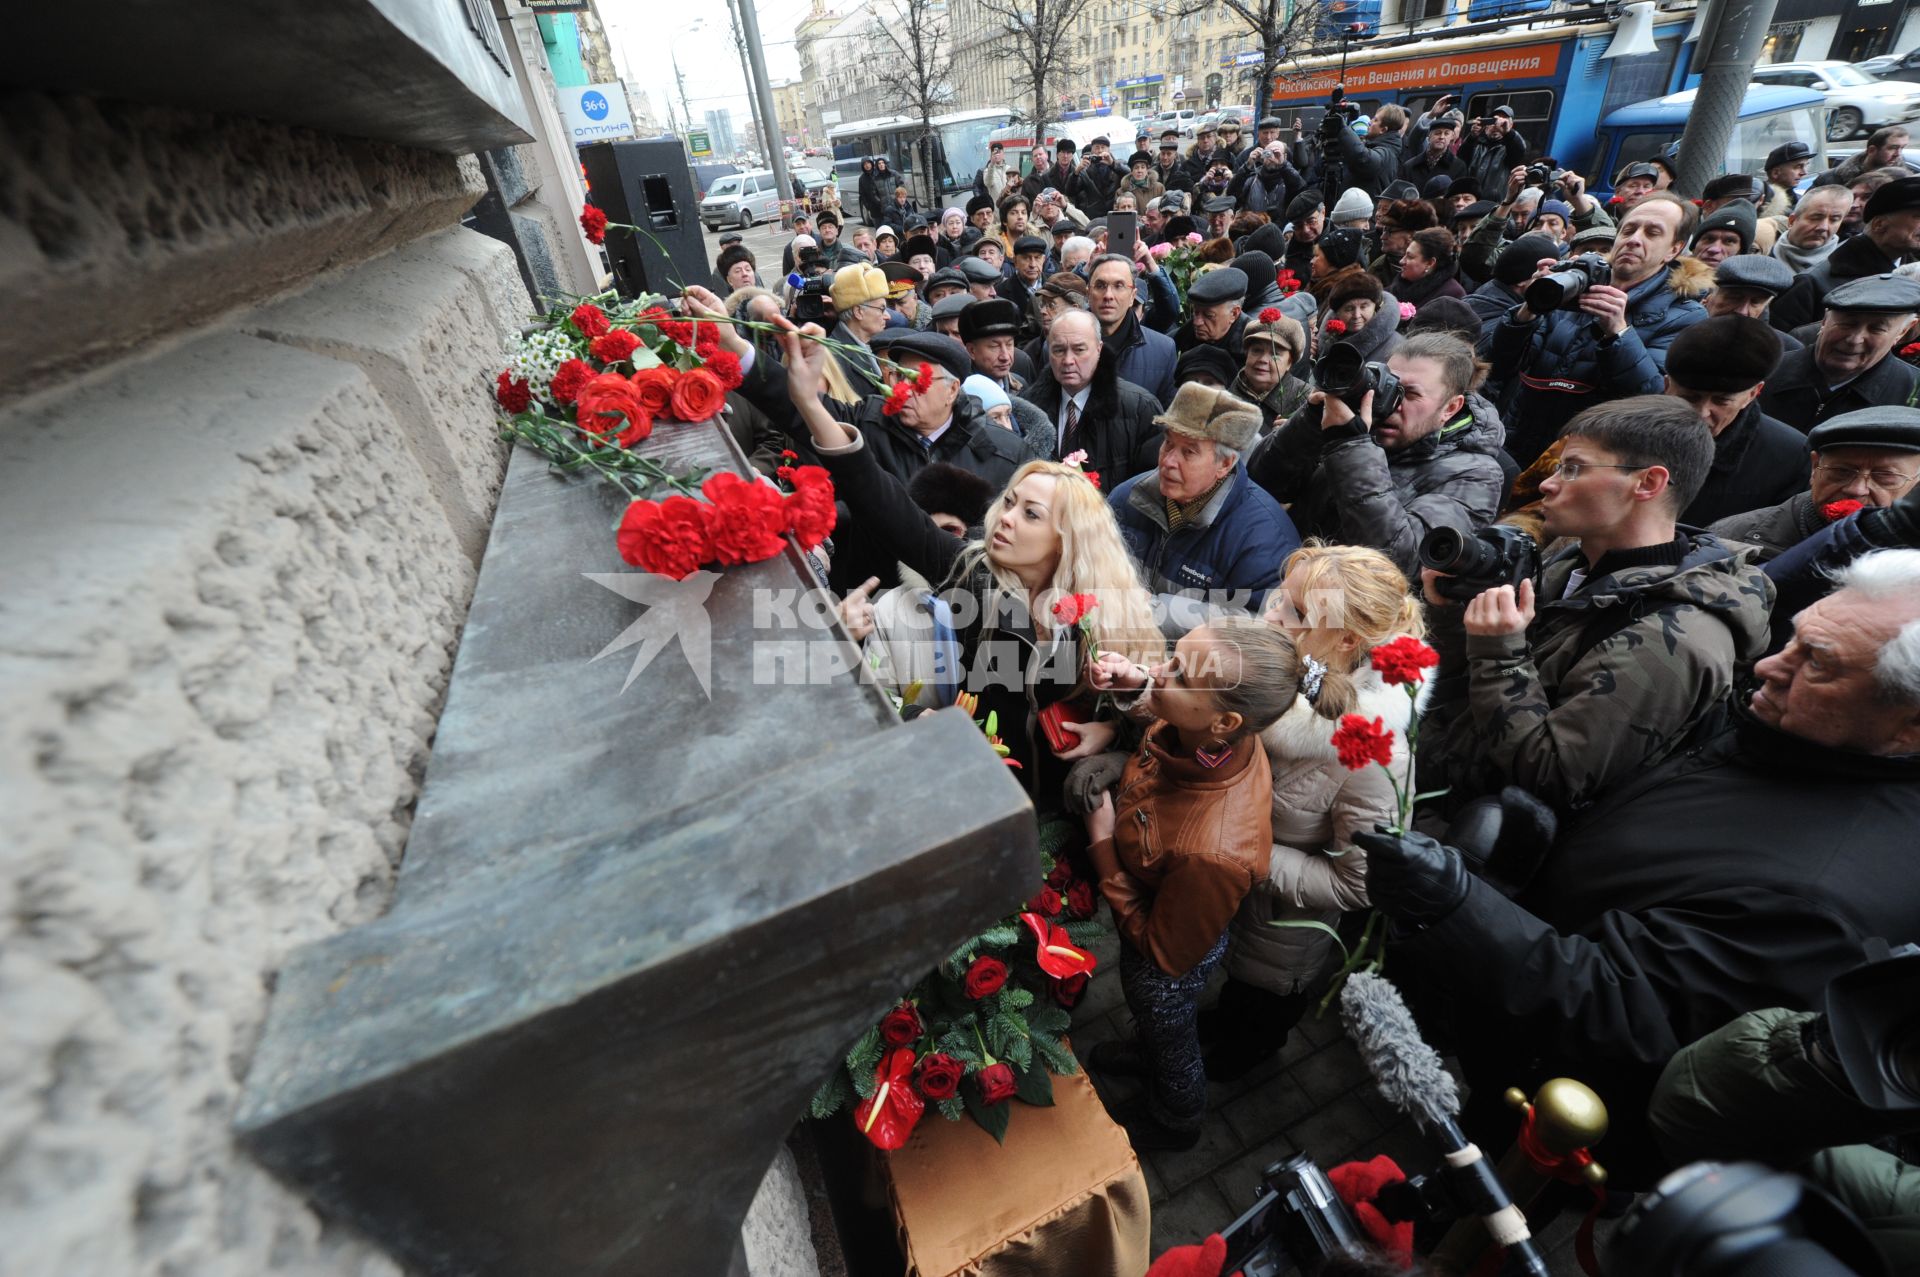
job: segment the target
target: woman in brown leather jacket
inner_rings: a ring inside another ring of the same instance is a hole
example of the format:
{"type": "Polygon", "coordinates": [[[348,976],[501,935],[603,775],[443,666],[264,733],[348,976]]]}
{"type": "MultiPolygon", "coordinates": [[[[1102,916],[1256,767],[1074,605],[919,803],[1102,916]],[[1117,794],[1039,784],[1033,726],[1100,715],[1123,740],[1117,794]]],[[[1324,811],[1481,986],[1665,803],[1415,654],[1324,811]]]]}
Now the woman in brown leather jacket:
{"type": "Polygon", "coordinates": [[[1145,1098],[1114,1112],[1137,1148],[1188,1148],[1198,1141],[1207,1085],[1195,1029],[1199,995],[1224,954],[1228,924],[1255,883],[1265,880],[1271,843],[1271,773],[1258,736],[1296,699],[1300,663],[1288,637],[1250,617],[1211,621],[1181,638],[1169,660],[1148,671],[1109,653],[1094,666],[1091,683],[1123,694],[1141,688],[1153,721],[1115,790],[1087,817],[1091,861],[1122,938],[1120,968],[1123,991],[1138,1028],[1138,1040],[1096,1046],[1090,1062],[1111,1073],[1136,1073],[1151,1079],[1145,1098]]]}

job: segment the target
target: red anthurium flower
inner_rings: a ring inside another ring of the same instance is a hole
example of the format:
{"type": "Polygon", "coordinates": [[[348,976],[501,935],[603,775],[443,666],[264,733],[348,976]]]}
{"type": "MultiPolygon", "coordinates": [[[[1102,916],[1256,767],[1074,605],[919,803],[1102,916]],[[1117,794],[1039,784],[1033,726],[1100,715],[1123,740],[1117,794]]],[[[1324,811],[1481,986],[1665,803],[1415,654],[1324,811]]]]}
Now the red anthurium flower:
{"type": "Polygon", "coordinates": [[[1370,658],[1372,668],[1381,673],[1384,682],[1390,685],[1405,685],[1422,682],[1424,670],[1438,665],[1440,655],[1430,646],[1411,636],[1402,636],[1373,649],[1370,658]]]}
{"type": "Polygon", "coordinates": [[[1093,954],[1072,944],[1064,927],[1052,924],[1035,912],[1024,912],[1019,916],[1036,937],[1036,960],[1042,971],[1049,976],[1060,979],[1093,971],[1098,963],[1093,954]]]}
{"type": "Polygon", "coordinates": [[[911,1084],[916,1054],[911,1048],[903,1047],[887,1053],[875,1071],[873,1093],[855,1108],[854,1115],[857,1126],[870,1142],[881,1149],[894,1150],[904,1146],[924,1111],[926,1103],[911,1084]]]}

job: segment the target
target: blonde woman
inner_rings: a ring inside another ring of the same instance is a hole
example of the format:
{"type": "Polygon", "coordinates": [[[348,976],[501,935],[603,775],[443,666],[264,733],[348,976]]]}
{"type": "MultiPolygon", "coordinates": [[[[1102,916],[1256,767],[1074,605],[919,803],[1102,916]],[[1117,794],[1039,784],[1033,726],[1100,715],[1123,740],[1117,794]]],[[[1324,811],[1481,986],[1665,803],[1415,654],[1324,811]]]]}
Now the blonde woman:
{"type": "Polygon", "coordinates": [[[1350,771],[1338,761],[1331,737],[1347,712],[1380,719],[1394,732],[1394,774],[1405,775],[1405,735],[1414,707],[1403,688],[1386,685],[1369,664],[1372,649],[1402,635],[1425,636],[1421,604],[1389,557],[1371,548],[1310,542],[1289,559],[1280,585],[1270,598],[1267,622],[1290,636],[1308,669],[1298,699],[1260,736],[1272,771],[1272,848],[1266,877],[1242,903],[1229,931],[1228,980],[1215,1010],[1202,1014],[1201,1039],[1210,1043],[1206,1066],[1210,1079],[1235,1080],[1276,1053],[1309,1004],[1311,989],[1336,953],[1332,935],[1343,912],[1367,908],[1365,851],[1353,844],[1353,835],[1398,818],[1388,774],[1376,765],[1350,771]]]}
{"type": "Polygon", "coordinates": [[[1106,750],[1117,733],[1117,719],[1095,719],[1095,698],[1081,679],[1090,651],[1086,629],[1102,650],[1122,653],[1138,663],[1156,663],[1165,653],[1150,602],[1099,489],[1075,469],[1045,460],[1025,462],[987,509],[980,539],[966,539],[940,527],[915,505],[900,481],[881,469],[858,430],[833,420],[819,395],[830,352],[813,340],[818,327],[794,331],[789,324],[779,336],[786,359],[789,394],[837,488],[865,537],[933,584],[949,614],[964,676],[961,685],[979,698],[975,717],[995,713],[1000,736],[1039,812],[1050,815],[1063,810],[1061,787],[1071,761],[1106,750]],[[1080,624],[1056,618],[1054,604],[1087,594],[1098,601],[1080,624]],[[1057,722],[1067,748],[1048,747],[1042,715],[1057,722]]]}

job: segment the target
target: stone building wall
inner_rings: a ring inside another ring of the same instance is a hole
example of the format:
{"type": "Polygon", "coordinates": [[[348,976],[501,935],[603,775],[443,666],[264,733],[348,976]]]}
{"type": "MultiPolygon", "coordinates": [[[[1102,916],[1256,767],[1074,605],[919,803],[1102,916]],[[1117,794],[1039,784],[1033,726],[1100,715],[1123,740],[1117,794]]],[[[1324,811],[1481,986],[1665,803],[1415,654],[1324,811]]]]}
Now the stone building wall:
{"type": "Polygon", "coordinates": [[[19,1277],[259,1277],[263,1274],[392,1275],[398,1268],[363,1241],[327,1224],[237,1151],[227,1130],[281,956],[295,946],[378,916],[388,900],[504,466],[485,383],[530,304],[511,249],[458,223],[485,188],[475,160],[181,110],[19,94],[0,108],[0,449],[0,1125],[0,1267],[19,1277]]]}

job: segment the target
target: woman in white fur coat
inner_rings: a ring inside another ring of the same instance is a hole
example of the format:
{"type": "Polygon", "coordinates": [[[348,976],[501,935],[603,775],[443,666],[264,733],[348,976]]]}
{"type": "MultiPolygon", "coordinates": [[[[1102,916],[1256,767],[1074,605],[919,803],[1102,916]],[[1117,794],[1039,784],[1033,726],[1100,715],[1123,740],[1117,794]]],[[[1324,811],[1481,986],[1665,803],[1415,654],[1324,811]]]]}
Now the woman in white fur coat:
{"type": "Polygon", "coordinates": [[[1268,881],[1246,898],[1229,930],[1228,980],[1216,1009],[1200,1015],[1209,1078],[1223,1081],[1238,1078],[1277,1052],[1310,1004],[1310,990],[1337,953],[1332,935],[1314,926],[1270,926],[1275,921],[1316,921],[1337,929],[1342,912],[1367,908],[1365,851],[1352,843],[1353,834],[1398,819],[1388,775],[1377,765],[1351,772],[1339,762],[1331,737],[1347,712],[1381,719],[1394,733],[1394,775],[1406,774],[1405,733],[1414,710],[1404,688],[1387,685],[1369,663],[1373,648],[1402,635],[1425,636],[1422,605],[1390,558],[1368,547],[1311,543],[1290,558],[1280,588],[1272,594],[1266,620],[1289,633],[1300,652],[1326,668],[1315,687],[1311,674],[1290,709],[1261,735],[1273,775],[1273,842],[1268,881]]]}

